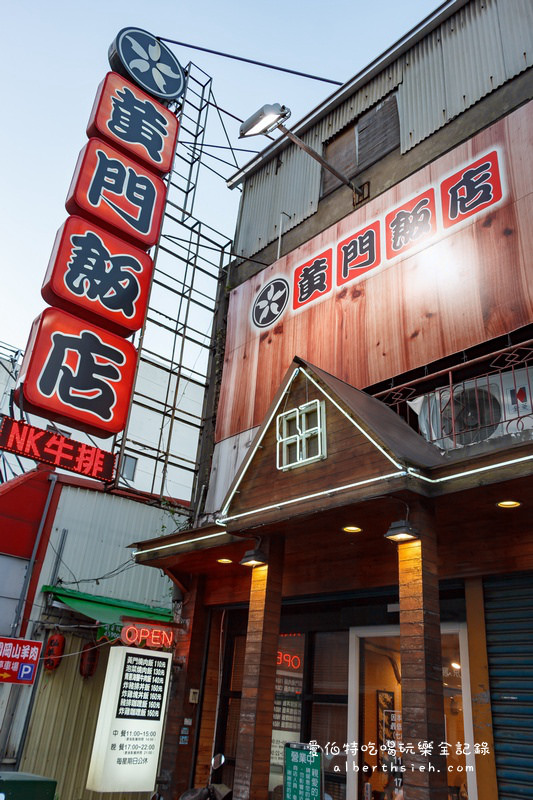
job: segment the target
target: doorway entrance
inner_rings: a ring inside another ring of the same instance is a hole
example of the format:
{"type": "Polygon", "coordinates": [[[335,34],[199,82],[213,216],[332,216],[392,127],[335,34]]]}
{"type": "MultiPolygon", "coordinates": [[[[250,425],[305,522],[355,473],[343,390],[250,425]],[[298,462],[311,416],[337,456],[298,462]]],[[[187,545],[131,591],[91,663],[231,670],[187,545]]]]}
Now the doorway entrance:
{"type": "Polygon", "coordinates": [[[466,624],[445,623],[441,627],[442,657],[442,673],[445,721],[445,742],[405,742],[402,737],[400,634],[399,626],[351,628],[350,633],[350,662],[348,697],[348,745],[346,771],[347,797],[365,800],[394,800],[402,798],[402,749],[410,747],[427,757],[427,768],[431,769],[431,753],[446,755],[446,760],[449,800],[477,800],[466,624]]]}

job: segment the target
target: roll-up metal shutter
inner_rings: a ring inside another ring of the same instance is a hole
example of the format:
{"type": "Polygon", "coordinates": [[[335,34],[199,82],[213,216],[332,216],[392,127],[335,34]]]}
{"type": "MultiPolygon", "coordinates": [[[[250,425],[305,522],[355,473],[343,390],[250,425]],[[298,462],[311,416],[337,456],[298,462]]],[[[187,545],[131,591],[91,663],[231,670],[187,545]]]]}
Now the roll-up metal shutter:
{"type": "Polygon", "coordinates": [[[523,800],[533,797],[533,573],[522,573],[484,580],[487,643],[497,778],[498,782],[499,800],[523,800]]]}

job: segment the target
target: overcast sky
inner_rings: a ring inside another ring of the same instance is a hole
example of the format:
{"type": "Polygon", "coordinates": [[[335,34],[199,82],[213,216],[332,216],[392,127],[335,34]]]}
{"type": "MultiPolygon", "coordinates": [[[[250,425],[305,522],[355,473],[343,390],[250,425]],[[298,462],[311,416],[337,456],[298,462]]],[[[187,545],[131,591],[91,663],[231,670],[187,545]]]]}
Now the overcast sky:
{"type": "MultiPolygon", "coordinates": [[[[179,0],[94,0],[89,4],[60,0],[9,1],[3,6],[2,60],[4,64],[1,152],[3,265],[0,295],[0,341],[25,349],[32,320],[45,306],[39,292],[56,232],[67,216],[64,203],[78,154],[86,141],[85,129],[98,85],[108,70],[107,50],[121,27],[142,27],[157,35],[341,81],[350,79],[441,4],[430,0],[331,0],[327,3],[313,0],[226,1],[200,0],[190,4],[179,0]]],[[[183,66],[191,61],[210,75],[217,104],[243,119],[265,103],[280,102],[292,108],[292,125],[333,92],[334,86],[171,45],[183,66]]],[[[202,169],[194,215],[231,237],[237,212],[238,193],[227,189],[223,180],[202,169]]],[[[222,144],[220,129],[213,115],[205,141],[222,144]]],[[[238,123],[227,120],[232,141],[237,146],[238,123]]],[[[233,172],[229,167],[208,161],[227,177],[233,172]]],[[[248,140],[245,146],[258,147],[266,145],[257,138],[248,140]]]]}

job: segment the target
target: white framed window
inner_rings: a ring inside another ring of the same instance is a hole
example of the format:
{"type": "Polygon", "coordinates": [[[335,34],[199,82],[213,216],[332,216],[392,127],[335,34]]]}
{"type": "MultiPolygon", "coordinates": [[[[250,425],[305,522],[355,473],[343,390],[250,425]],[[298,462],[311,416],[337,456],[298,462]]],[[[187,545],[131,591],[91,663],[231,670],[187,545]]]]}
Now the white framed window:
{"type": "Polygon", "coordinates": [[[325,402],[315,399],[300,406],[279,414],[276,421],[277,447],[277,469],[282,470],[291,469],[326,458],[325,409],[325,402]]]}

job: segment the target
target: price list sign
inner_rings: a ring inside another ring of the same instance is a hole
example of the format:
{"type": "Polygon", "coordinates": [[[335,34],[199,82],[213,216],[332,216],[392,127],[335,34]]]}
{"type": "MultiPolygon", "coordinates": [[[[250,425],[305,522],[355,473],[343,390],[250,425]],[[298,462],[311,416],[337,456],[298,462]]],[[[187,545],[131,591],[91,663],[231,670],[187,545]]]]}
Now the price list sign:
{"type": "Polygon", "coordinates": [[[168,662],[167,658],[158,658],[151,655],[136,655],[129,652],[126,656],[119,696],[117,711],[117,718],[128,719],[150,719],[161,720],[163,698],[166,681],[168,662]]]}
{"type": "Polygon", "coordinates": [[[284,787],[283,800],[324,800],[323,782],[322,755],[320,750],[307,744],[290,742],[285,744],[284,757],[284,787]]]}
{"type": "Polygon", "coordinates": [[[150,792],[154,790],[162,738],[172,653],[152,652],[135,648],[113,647],[110,652],[87,782],[87,789],[99,792],[150,792]]]}

